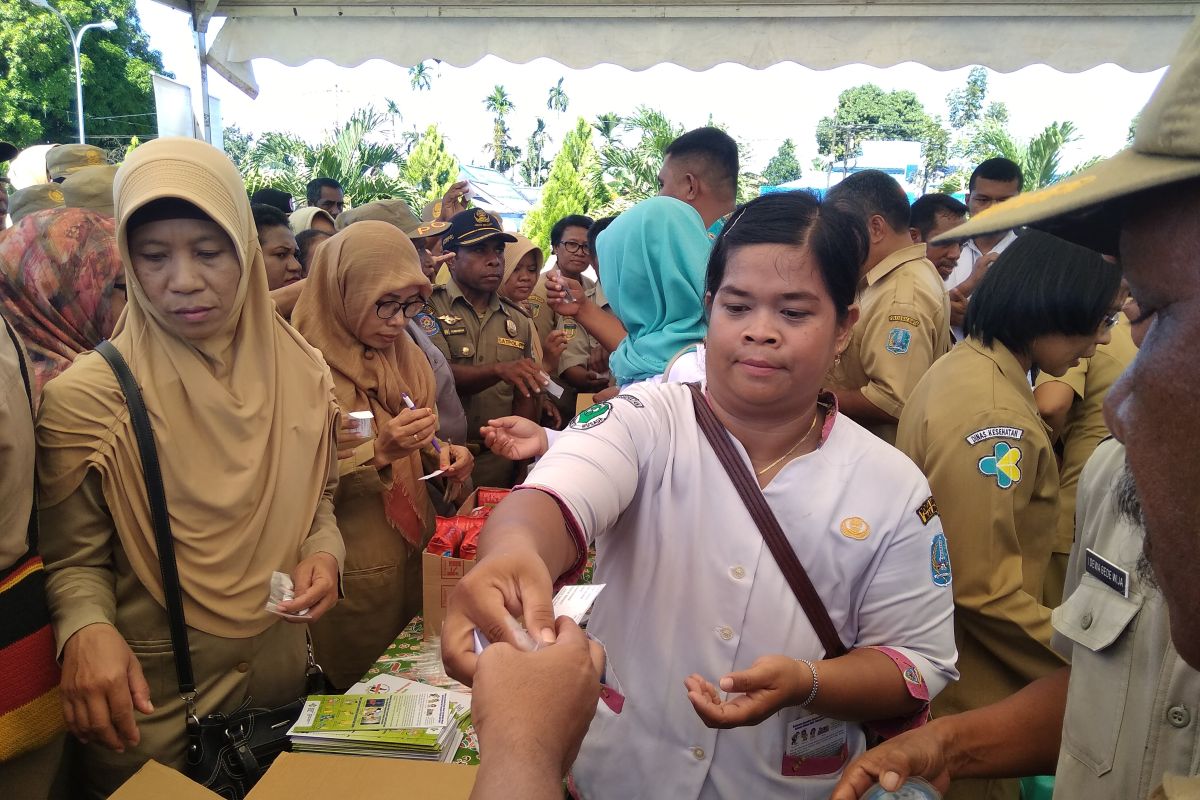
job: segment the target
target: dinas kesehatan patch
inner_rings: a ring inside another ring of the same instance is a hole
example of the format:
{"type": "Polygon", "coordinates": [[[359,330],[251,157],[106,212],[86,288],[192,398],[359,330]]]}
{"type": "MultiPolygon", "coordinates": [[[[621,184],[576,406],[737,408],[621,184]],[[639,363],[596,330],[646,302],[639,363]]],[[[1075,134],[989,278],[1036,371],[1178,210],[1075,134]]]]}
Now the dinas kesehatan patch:
{"type": "Polygon", "coordinates": [[[612,409],[612,405],[607,402],[601,402],[593,405],[583,411],[571,422],[570,427],[577,430],[587,430],[595,427],[603,423],[610,416],[612,409]]]}

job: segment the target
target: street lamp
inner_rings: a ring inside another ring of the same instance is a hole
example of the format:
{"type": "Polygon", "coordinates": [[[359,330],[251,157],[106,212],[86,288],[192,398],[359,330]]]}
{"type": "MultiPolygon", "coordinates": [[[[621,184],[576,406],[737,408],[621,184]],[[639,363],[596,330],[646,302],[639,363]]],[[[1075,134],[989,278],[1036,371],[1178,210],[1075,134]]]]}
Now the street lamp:
{"type": "Polygon", "coordinates": [[[105,20],[101,22],[88,24],[82,27],[76,32],[63,14],[55,8],[46,0],[29,0],[34,6],[48,10],[57,15],[68,30],[72,44],[74,60],[76,87],[76,99],[79,139],[80,143],[86,143],[85,134],[82,87],[82,78],[80,58],[80,48],[83,36],[90,29],[99,28],[107,32],[116,31],[117,25],[111,20],[105,20]]]}

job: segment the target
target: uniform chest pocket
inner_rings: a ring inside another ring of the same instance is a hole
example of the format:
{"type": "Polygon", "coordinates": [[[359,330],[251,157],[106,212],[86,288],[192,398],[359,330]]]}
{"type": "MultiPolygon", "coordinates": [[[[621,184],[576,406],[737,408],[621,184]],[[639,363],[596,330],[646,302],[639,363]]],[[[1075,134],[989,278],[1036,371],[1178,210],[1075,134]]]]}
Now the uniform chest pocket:
{"type": "Polygon", "coordinates": [[[1079,586],[1063,604],[1053,612],[1053,625],[1057,631],[1079,645],[1073,649],[1072,666],[1062,744],[1065,751],[1099,777],[1112,770],[1131,674],[1135,630],[1143,599],[1139,594],[1127,599],[1086,574],[1079,586]]]}
{"type": "Polygon", "coordinates": [[[481,340],[481,347],[494,347],[494,360],[498,362],[506,362],[517,361],[525,358],[526,343],[516,338],[502,335],[494,337],[494,341],[481,340]]]}
{"type": "Polygon", "coordinates": [[[464,332],[454,334],[446,333],[445,337],[448,347],[449,357],[452,362],[459,361],[466,359],[473,360],[476,353],[476,345],[474,339],[464,332]]]}

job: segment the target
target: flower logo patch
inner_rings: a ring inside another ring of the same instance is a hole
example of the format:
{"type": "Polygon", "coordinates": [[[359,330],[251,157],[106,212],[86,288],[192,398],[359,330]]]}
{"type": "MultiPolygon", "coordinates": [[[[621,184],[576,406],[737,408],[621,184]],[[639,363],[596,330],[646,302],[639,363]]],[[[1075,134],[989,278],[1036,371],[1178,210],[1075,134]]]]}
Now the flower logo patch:
{"type": "Polygon", "coordinates": [[[981,458],[978,463],[978,468],[983,475],[995,478],[999,488],[1006,490],[1021,480],[1021,470],[1019,465],[1022,455],[1020,449],[1012,446],[1005,442],[997,442],[994,446],[992,455],[981,458]]]}

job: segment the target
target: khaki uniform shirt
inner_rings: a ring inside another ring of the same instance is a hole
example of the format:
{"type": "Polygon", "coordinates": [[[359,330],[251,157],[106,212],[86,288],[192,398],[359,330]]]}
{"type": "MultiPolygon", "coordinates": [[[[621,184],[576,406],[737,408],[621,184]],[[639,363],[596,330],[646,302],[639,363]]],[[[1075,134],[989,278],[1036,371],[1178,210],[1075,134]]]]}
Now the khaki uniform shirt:
{"type": "Polygon", "coordinates": [[[933,701],[934,715],[960,712],[994,703],[1066,663],[1051,647],[1050,609],[1042,604],[1043,583],[1057,519],[1058,470],[1047,427],[1039,416],[1025,370],[1002,344],[989,349],[970,337],[932,366],[910,396],[900,421],[896,445],[920,467],[928,479],[944,525],[954,574],[955,624],[961,678],[933,701]]]}
{"type": "Polygon", "coordinates": [[[8,568],[27,552],[28,544],[28,527],[33,500],[34,458],[35,449],[32,412],[21,371],[24,354],[16,348],[5,327],[0,320],[0,570],[8,568]]]}
{"type": "MultiPolygon", "coordinates": [[[[936,269],[925,257],[925,245],[914,245],[891,254],[869,272],[859,298],[860,317],[854,328],[850,345],[826,378],[829,388],[848,390],[860,389],[868,401],[898,419],[912,391],[931,364],[951,349],[948,294],[936,269]]],[[[890,444],[895,442],[896,424],[867,427],[890,444]]]]}
{"type": "MultiPolygon", "coordinates": [[[[486,312],[481,316],[465,297],[452,277],[446,285],[434,287],[427,310],[434,324],[425,330],[430,339],[453,365],[483,365],[533,358],[533,327],[528,317],[514,305],[493,292],[486,312]]],[[[467,417],[469,442],[481,442],[479,429],[491,419],[513,414],[514,388],[503,380],[474,395],[460,395],[467,417]]]]}
{"type": "Polygon", "coordinates": [[[1055,797],[1064,800],[1079,798],[1146,798],[1168,773],[1194,774],[1200,761],[1200,674],[1181,660],[1172,643],[1167,609],[1160,591],[1145,584],[1137,569],[1143,546],[1143,531],[1119,515],[1112,500],[1124,465],[1124,448],[1113,439],[1102,443],[1084,469],[1078,485],[1078,540],[1068,567],[1065,603],[1053,612],[1054,644],[1072,663],[1060,757],[1056,772],[1055,797]],[[1119,590],[1122,572],[1129,596],[1119,590]],[[1103,561],[1116,568],[1106,575],[1103,561]]]}
{"type": "MultiPolygon", "coordinates": [[[[539,340],[544,344],[547,338],[554,331],[563,329],[569,342],[560,357],[557,373],[553,376],[564,389],[563,397],[556,402],[565,419],[574,416],[578,391],[559,379],[565,370],[573,366],[587,366],[593,346],[599,346],[599,342],[571,317],[558,314],[549,307],[546,298],[546,276],[542,275],[525,305],[538,333],[539,340]]],[[[580,276],[586,296],[599,307],[607,309],[609,305],[599,283],[585,276],[580,276]]]]}
{"type": "MultiPolygon", "coordinates": [[[[1062,463],[1060,473],[1059,517],[1053,551],[1057,569],[1053,569],[1055,581],[1060,584],[1065,576],[1066,560],[1071,552],[1076,530],[1076,489],[1083,468],[1099,443],[1110,434],[1103,418],[1103,404],[1108,391],[1136,355],[1137,349],[1132,340],[1131,327],[1126,317],[1120,315],[1118,324],[1112,328],[1110,343],[1098,346],[1094,356],[1083,361],[1060,378],[1043,374],[1038,377],[1036,386],[1058,381],[1070,386],[1075,396],[1062,433],[1062,463]]],[[[1048,586],[1047,605],[1057,605],[1065,595],[1058,586],[1048,586]]]]}

